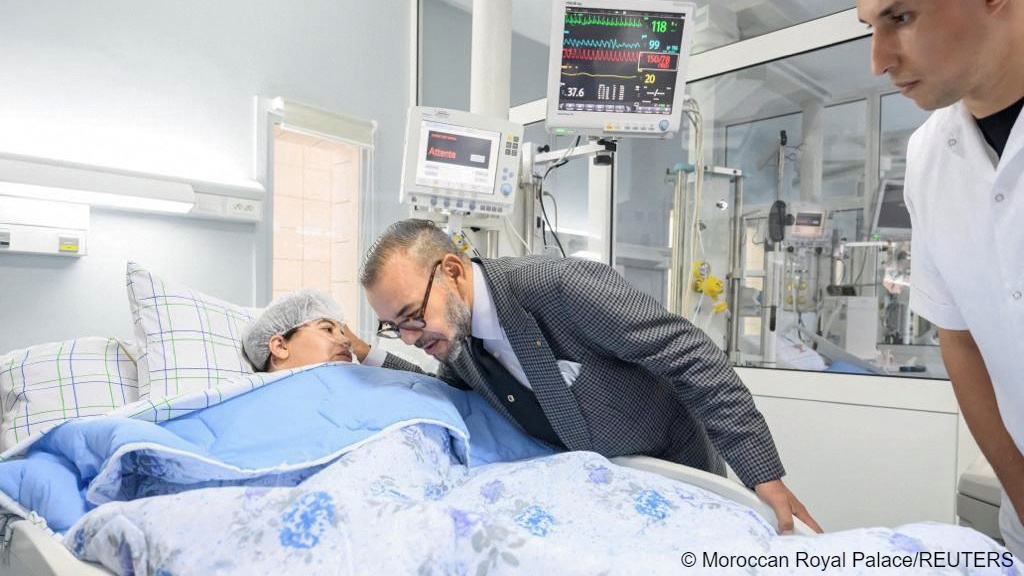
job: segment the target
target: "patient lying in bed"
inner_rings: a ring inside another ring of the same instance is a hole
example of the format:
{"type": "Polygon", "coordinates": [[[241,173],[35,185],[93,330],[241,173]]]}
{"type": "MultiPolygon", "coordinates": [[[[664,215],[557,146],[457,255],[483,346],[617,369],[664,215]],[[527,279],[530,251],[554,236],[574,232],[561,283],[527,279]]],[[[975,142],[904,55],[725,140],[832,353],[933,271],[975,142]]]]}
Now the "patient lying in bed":
{"type": "MultiPolygon", "coordinates": [[[[772,524],[747,508],[694,486],[617,465],[592,452],[555,453],[523,434],[476,395],[450,387],[429,376],[355,365],[331,364],[302,370],[302,365],[352,359],[340,331],[344,317],[323,293],[301,292],[276,301],[245,337],[245,353],[256,366],[283,374],[240,395],[189,408],[189,398],[172,399],[166,408],[182,415],[160,425],[116,418],[67,423],[41,439],[11,477],[22,478],[29,464],[51,465],[36,477],[49,494],[58,494],[72,504],[51,513],[22,501],[51,521],[63,516],[64,543],[80,558],[100,563],[119,574],[433,574],[680,574],[680,554],[697,553],[699,573],[707,555],[784,557],[789,561],[857,552],[891,557],[928,552],[992,553],[999,563],[967,574],[1019,574],[1019,566],[991,541],[972,530],[937,524],[854,531],[817,537],[778,537],[772,524]]],[[[750,570],[754,573],[821,573],[821,569],[790,564],[786,570],[750,570]]],[[[13,495],[39,491],[22,483],[4,491],[13,495]]],[[[846,573],[862,572],[850,562],[846,573]]]]}
{"type": "Polygon", "coordinates": [[[305,289],[280,297],[270,304],[259,318],[249,328],[243,338],[243,349],[247,357],[257,371],[273,372],[331,361],[352,362],[351,342],[344,336],[344,317],[337,303],[328,295],[319,290],[305,289]]]}

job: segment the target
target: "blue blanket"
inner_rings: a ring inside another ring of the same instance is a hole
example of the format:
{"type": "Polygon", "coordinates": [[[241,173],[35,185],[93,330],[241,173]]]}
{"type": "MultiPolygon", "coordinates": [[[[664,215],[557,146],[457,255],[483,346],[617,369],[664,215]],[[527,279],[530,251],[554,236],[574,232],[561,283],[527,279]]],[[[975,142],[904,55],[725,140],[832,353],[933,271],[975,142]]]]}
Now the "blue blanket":
{"type": "Polygon", "coordinates": [[[448,430],[454,456],[469,466],[528,458],[553,453],[550,448],[526,436],[473,393],[453,389],[436,379],[415,374],[362,366],[332,364],[293,374],[244,394],[160,424],[125,418],[103,418],[71,421],[57,427],[29,447],[25,457],[0,463],[0,491],[26,510],[38,512],[54,531],[63,532],[93,507],[106,502],[177,493],[196,488],[233,485],[295,486],[344,454],[384,433],[417,423],[434,424],[448,430]]]}

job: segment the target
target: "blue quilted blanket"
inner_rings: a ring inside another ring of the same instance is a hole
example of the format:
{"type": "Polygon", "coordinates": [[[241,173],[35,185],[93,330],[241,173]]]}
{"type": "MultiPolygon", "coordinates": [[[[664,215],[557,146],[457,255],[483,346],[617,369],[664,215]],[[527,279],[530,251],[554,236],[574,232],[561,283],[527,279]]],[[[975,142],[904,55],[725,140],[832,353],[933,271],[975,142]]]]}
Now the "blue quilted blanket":
{"type": "Polygon", "coordinates": [[[470,466],[499,461],[515,460],[551,453],[551,449],[528,437],[495,412],[478,395],[454,389],[433,378],[410,373],[354,365],[330,364],[295,373],[224,401],[185,414],[159,424],[134,418],[108,417],[70,421],[54,429],[26,448],[24,456],[0,463],[0,490],[20,507],[43,517],[54,531],[63,532],[94,506],[111,501],[123,501],[205,487],[233,485],[294,486],[325,465],[382,433],[418,423],[434,424],[450,431],[453,454],[470,466]]]}

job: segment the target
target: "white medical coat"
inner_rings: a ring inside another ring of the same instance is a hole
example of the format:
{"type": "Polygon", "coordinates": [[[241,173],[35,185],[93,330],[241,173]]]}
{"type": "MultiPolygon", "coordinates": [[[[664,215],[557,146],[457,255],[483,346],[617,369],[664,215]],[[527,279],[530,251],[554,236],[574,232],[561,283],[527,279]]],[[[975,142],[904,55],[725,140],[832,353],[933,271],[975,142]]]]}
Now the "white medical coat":
{"type": "Polygon", "coordinates": [[[979,347],[991,377],[1002,418],[1019,449],[1024,453],[1024,182],[1020,179],[1024,168],[1024,122],[1016,122],[1000,161],[985,141],[973,118],[962,103],[935,112],[909,141],[905,196],[913,225],[910,308],[933,323],[949,330],[969,330],[979,347]]]}

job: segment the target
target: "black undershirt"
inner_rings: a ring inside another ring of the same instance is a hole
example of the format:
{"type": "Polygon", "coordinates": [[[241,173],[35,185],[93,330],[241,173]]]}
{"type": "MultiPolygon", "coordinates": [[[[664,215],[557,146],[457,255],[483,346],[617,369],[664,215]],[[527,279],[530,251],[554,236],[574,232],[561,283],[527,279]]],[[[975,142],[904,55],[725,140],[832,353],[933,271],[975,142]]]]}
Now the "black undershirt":
{"type": "Polygon", "coordinates": [[[1012,130],[1024,106],[1024,97],[1014,104],[1003,110],[987,117],[975,119],[987,143],[996,151],[997,155],[1001,157],[1009,138],[1012,130]]]}

